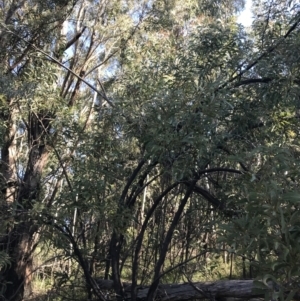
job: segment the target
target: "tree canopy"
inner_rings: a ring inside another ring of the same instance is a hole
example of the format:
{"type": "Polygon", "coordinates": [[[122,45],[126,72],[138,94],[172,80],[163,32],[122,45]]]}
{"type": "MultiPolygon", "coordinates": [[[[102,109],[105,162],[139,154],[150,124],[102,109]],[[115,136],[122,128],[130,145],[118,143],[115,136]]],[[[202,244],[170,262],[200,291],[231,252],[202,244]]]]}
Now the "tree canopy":
{"type": "Polygon", "coordinates": [[[26,300],[175,300],[208,299],[231,296],[245,298],[258,295],[274,300],[299,299],[300,209],[299,173],[300,155],[299,127],[300,101],[300,7],[298,1],[252,1],[253,24],[249,28],[237,23],[237,17],[244,7],[244,1],[232,0],[155,0],[151,1],[115,0],[9,0],[0,2],[0,145],[1,149],[0,182],[0,299],[13,301],[26,300]],[[185,283],[178,291],[169,284],[185,283]],[[200,281],[213,281],[205,285],[200,281]]]}

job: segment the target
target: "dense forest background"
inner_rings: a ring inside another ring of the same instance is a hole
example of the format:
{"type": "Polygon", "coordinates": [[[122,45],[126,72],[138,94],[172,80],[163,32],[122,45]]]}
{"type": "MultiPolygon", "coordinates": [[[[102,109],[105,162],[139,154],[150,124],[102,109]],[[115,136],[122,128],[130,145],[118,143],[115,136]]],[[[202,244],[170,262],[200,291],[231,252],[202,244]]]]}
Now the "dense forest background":
{"type": "Polygon", "coordinates": [[[0,144],[1,150],[0,173],[0,301],[38,300],[189,300],[194,298],[216,300],[220,297],[260,296],[270,300],[292,300],[300,297],[300,122],[300,3],[292,0],[253,1],[253,24],[248,29],[237,23],[237,16],[246,4],[241,0],[2,0],[0,4],[0,144]],[[172,295],[170,284],[187,284],[193,292],[184,287],[172,295]],[[209,287],[200,287],[210,280],[209,287]]]}

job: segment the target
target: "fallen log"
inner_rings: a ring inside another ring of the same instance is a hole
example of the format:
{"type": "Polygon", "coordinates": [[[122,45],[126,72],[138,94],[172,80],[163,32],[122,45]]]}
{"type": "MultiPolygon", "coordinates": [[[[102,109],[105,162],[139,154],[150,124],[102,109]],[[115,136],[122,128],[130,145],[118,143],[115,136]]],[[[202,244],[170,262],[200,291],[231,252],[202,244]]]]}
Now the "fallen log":
{"type": "MultiPolygon", "coordinates": [[[[232,298],[249,298],[262,297],[265,295],[261,292],[260,294],[253,292],[253,280],[233,280],[229,281],[201,282],[193,283],[193,287],[190,283],[174,284],[168,284],[160,285],[157,292],[157,299],[164,301],[168,300],[169,301],[199,299],[218,299],[231,297],[232,298]]],[[[138,298],[144,299],[147,296],[148,288],[138,291],[138,298]]]]}
{"type": "MultiPolygon", "coordinates": [[[[221,280],[223,281],[205,282],[184,283],[174,284],[163,284],[159,285],[156,296],[156,300],[163,301],[180,301],[178,300],[186,301],[194,299],[206,299],[215,300],[227,298],[247,299],[258,298],[264,298],[266,293],[271,293],[276,289],[272,283],[265,285],[264,283],[252,280],[221,280]]],[[[137,300],[141,301],[146,299],[149,288],[148,286],[137,286],[137,300]]],[[[113,280],[106,280],[98,279],[96,280],[101,290],[102,289],[113,290],[113,280]]],[[[128,294],[128,298],[130,299],[131,283],[123,283],[125,293],[128,294]]],[[[293,298],[298,297],[298,294],[293,298]]]]}

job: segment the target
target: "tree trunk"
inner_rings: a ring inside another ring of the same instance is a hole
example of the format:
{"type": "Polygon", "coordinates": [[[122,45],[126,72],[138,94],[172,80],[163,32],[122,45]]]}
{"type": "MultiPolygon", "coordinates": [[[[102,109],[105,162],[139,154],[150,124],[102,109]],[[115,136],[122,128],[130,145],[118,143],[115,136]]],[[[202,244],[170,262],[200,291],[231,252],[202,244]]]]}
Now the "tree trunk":
{"type": "MultiPolygon", "coordinates": [[[[31,295],[32,261],[32,256],[35,248],[34,235],[38,229],[38,225],[32,215],[33,202],[39,201],[40,182],[43,169],[48,159],[49,149],[44,142],[48,125],[48,121],[33,115],[29,119],[30,128],[29,139],[31,147],[26,169],[22,183],[18,185],[14,192],[14,198],[7,197],[7,204],[10,208],[9,223],[6,234],[1,240],[1,250],[5,251],[10,257],[11,264],[1,271],[2,278],[5,283],[4,298],[11,301],[18,301],[31,295]]],[[[6,165],[7,173],[12,179],[11,171],[13,168],[8,162],[15,162],[14,153],[10,151],[5,151],[9,154],[6,165]]],[[[9,149],[14,144],[14,136],[10,144],[6,144],[9,149]]],[[[11,193],[11,190],[7,190],[6,193],[11,193]]]]}
{"type": "MultiPolygon", "coordinates": [[[[172,284],[162,284],[158,286],[157,292],[155,300],[164,301],[175,301],[180,300],[184,301],[196,299],[201,299],[220,300],[224,298],[251,299],[249,298],[264,298],[266,293],[272,292],[271,285],[267,288],[262,282],[259,289],[255,285],[254,280],[222,280],[224,281],[207,282],[203,282],[172,284]]],[[[97,283],[102,290],[109,290],[113,289],[113,281],[109,280],[97,279],[97,283]]],[[[143,287],[138,287],[137,300],[145,300],[148,294],[149,286],[141,286],[143,287]]],[[[123,283],[126,295],[127,296],[130,301],[131,283],[123,283]]],[[[293,298],[295,300],[300,300],[300,289],[293,298]]]]}
{"type": "Polygon", "coordinates": [[[7,245],[9,249],[9,254],[11,258],[11,263],[9,267],[3,272],[2,276],[6,284],[6,289],[4,293],[4,298],[8,300],[17,301],[21,300],[30,296],[32,292],[31,288],[32,272],[32,254],[34,250],[34,237],[33,235],[35,231],[33,225],[29,222],[22,222],[14,227],[7,236],[7,245]]]}

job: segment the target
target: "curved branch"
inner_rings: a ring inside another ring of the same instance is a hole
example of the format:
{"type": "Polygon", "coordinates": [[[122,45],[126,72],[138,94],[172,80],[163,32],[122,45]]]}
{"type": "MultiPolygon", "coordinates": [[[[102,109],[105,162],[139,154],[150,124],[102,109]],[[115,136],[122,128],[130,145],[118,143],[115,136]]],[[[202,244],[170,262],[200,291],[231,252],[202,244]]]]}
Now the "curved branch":
{"type": "Polygon", "coordinates": [[[65,47],[64,51],[65,51],[75,43],[82,35],[86,28],[86,26],[84,26],[81,31],[82,32],[77,33],[72,39],[68,41],[65,47]]]}
{"type": "MultiPolygon", "coordinates": [[[[248,79],[242,80],[235,84],[234,83],[234,87],[238,87],[242,86],[247,85],[258,83],[268,83],[273,81],[277,79],[275,78],[252,78],[248,79]]],[[[296,79],[292,81],[295,84],[300,85],[300,80],[296,79]]],[[[279,79],[279,82],[282,82],[288,80],[286,79],[279,79]]]]}
{"type": "Polygon", "coordinates": [[[172,190],[181,183],[179,182],[175,182],[163,191],[157,198],[154,202],[152,206],[148,211],[139,234],[138,235],[136,239],[136,245],[132,267],[132,289],[131,296],[132,300],[136,300],[136,290],[138,274],[138,270],[139,256],[142,245],[143,240],[147,227],[148,223],[154,212],[157,207],[165,196],[172,190]]]}
{"type": "Polygon", "coordinates": [[[189,182],[188,188],[182,200],[181,201],[177,211],[176,212],[162,244],[161,249],[159,256],[159,258],[155,266],[154,273],[154,279],[148,291],[146,300],[154,300],[156,296],[158,285],[159,287],[159,277],[161,273],[161,269],[165,261],[166,256],[168,248],[170,243],[175,229],[178,223],[186,204],[193,192],[193,190],[199,177],[198,177],[189,182]]]}
{"type": "Polygon", "coordinates": [[[39,48],[30,42],[27,41],[23,38],[19,36],[19,35],[12,31],[2,24],[0,24],[1,25],[4,27],[7,32],[12,34],[20,39],[29,45],[34,49],[50,59],[52,61],[57,64],[61,67],[68,71],[77,78],[83,82],[88,86],[94,91],[98,93],[103,99],[105,99],[110,106],[115,107],[115,106],[107,97],[107,96],[102,93],[95,87],[79,75],[56,59],[49,54],[39,48]]]}
{"type": "Polygon", "coordinates": [[[82,253],[69,227],[65,224],[59,225],[56,223],[54,218],[50,215],[45,213],[44,216],[46,219],[45,224],[51,225],[52,226],[64,236],[67,238],[72,245],[74,253],[78,260],[78,262],[82,268],[86,282],[90,288],[94,291],[95,295],[99,298],[100,301],[106,301],[105,295],[103,294],[94,278],[92,278],[89,272],[89,271],[86,259],[84,258],[82,253]]]}
{"type": "Polygon", "coordinates": [[[239,170],[227,168],[222,168],[216,167],[218,168],[212,168],[200,171],[198,174],[200,176],[208,173],[219,172],[225,172],[241,174],[243,173],[239,170]]]}
{"type": "Polygon", "coordinates": [[[206,190],[202,188],[199,186],[195,185],[193,189],[194,192],[199,194],[201,195],[216,208],[221,209],[221,210],[224,209],[224,205],[223,202],[222,202],[211,194],[206,190]]]}
{"type": "Polygon", "coordinates": [[[122,192],[120,199],[120,204],[124,205],[126,196],[131,185],[133,181],[134,181],[138,174],[141,169],[146,162],[145,158],[144,160],[143,158],[139,163],[135,170],[134,170],[132,174],[129,178],[126,185],[125,186],[122,192]]]}
{"type": "Polygon", "coordinates": [[[216,90],[217,91],[227,86],[235,80],[242,77],[243,75],[244,74],[251,69],[256,65],[266,56],[274,51],[283,41],[287,39],[287,38],[296,28],[299,25],[300,21],[300,17],[298,17],[298,18],[293,24],[283,37],[282,37],[272,46],[271,46],[256,59],[251,63],[243,70],[238,74],[235,76],[234,76],[218,87],[216,90]]]}

